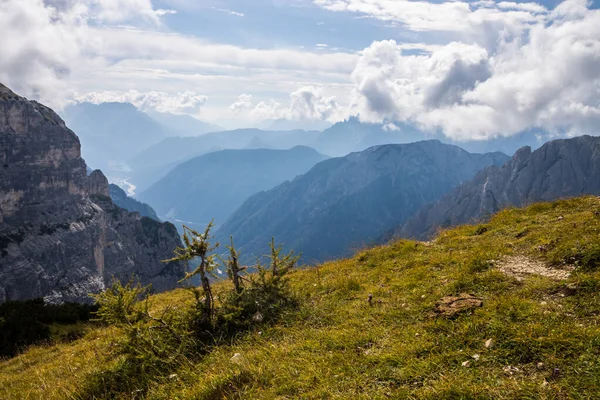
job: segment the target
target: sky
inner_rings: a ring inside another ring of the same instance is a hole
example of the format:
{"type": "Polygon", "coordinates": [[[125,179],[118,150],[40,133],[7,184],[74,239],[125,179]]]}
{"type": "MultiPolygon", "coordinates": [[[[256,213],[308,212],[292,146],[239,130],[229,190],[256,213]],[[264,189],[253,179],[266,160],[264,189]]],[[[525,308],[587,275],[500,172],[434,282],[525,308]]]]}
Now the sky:
{"type": "Polygon", "coordinates": [[[141,109],[189,115],[228,128],[259,126],[266,121],[288,119],[301,127],[316,123],[333,123],[355,115],[364,121],[414,125],[426,132],[442,133],[456,140],[480,140],[538,129],[555,135],[598,134],[600,123],[600,12],[596,3],[579,0],[532,2],[489,1],[319,0],[0,0],[0,81],[26,97],[41,101],[59,110],[76,101],[105,102],[110,101],[131,102],[141,109]]]}

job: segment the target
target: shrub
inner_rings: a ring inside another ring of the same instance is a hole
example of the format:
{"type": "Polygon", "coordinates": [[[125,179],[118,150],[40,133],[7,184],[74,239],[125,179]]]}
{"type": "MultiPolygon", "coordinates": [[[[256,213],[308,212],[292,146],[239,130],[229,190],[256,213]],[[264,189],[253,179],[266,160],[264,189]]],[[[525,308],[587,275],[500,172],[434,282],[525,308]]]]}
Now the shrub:
{"type": "Polygon", "coordinates": [[[86,384],[79,396],[85,398],[112,397],[116,393],[130,392],[133,387],[137,391],[145,392],[152,380],[177,368],[196,347],[196,342],[191,334],[189,315],[175,311],[173,307],[169,306],[158,312],[152,312],[148,295],[150,287],[146,287],[130,282],[124,286],[116,280],[111,287],[102,293],[92,296],[100,306],[96,314],[100,320],[120,329],[122,334],[117,336],[115,344],[115,352],[122,356],[121,361],[107,371],[102,371],[101,376],[95,375],[89,376],[86,384]]]}
{"type": "Polygon", "coordinates": [[[184,238],[185,248],[178,247],[175,251],[176,257],[165,262],[179,261],[190,262],[188,261],[199,260],[197,267],[183,278],[181,282],[191,279],[196,276],[200,276],[201,292],[193,291],[196,299],[196,315],[200,318],[197,322],[198,327],[202,329],[210,330],[213,324],[214,308],[214,300],[209,277],[216,267],[216,257],[210,253],[219,246],[218,243],[211,245],[210,240],[210,232],[215,223],[211,221],[203,234],[202,234],[184,225],[184,238]]]}
{"type": "MultiPolygon", "coordinates": [[[[88,321],[97,307],[92,305],[71,303],[67,303],[59,305],[46,304],[42,298],[25,301],[12,301],[0,304],[0,357],[13,357],[28,346],[53,340],[50,328],[51,324],[72,325],[80,321],[88,321]]],[[[78,338],[77,332],[73,332],[68,338],[78,338]]]]}
{"type": "Polygon", "coordinates": [[[152,310],[147,289],[131,282],[124,286],[116,280],[112,287],[93,297],[99,306],[97,316],[99,320],[116,327],[122,331],[115,348],[117,354],[123,356],[118,364],[109,370],[90,376],[84,389],[78,396],[86,398],[113,397],[115,393],[127,393],[133,390],[145,393],[153,379],[169,373],[188,360],[201,356],[213,346],[246,330],[256,324],[269,323],[277,319],[284,309],[296,304],[290,289],[287,275],[296,265],[299,259],[293,252],[284,255],[282,246],[276,247],[273,239],[270,244],[271,252],[266,266],[257,259],[256,274],[245,275],[246,267],[239,266],[239,253],[234,249],[233,239],[229,248],[229,257],[221,260],[227,269],[232,286],[223,293],[220,304],[216,304],[209,278],[216,267],[216,257],[210,253],[219,245],[210,243],[211,222],[202,234],[186,227],[184,235],[185,247],[176,249],[175,258],[167,261],[198,261],[196,268],[185,276],[182,282],[199,275],[201,286],[189,288],[195,300],[191,307],[181,312],[169,306],[157,314],[152,310]]]}
{"type": "Polygon", "coordinates": [[[240,285],[234,285],[234,289],[225,295],[220,316],[220,328],[227,333],[232,334],[247,329],[253,324],[262,323],[270,323],[276,320],[283,310],[296,304],[295,300],[289,287],[288,274],[297,264],[300,257],[292,252],[283,255],[283,246],[276,247],[273,238],[270,245],[271,254],[267,256],[269,261],[267,266],[262,265],[261,260],[257,260],[256,273],[247,277],[240,276],[238,271],[244,271],[245,267],[240,268],[237,264],[237,253],[233,247],[233,241],[230,247],[230,257],[226,264],[230,277],[236,278],[236,271],[240,285]],[[244,280],[247,285],[241,285],[244,280]]]}

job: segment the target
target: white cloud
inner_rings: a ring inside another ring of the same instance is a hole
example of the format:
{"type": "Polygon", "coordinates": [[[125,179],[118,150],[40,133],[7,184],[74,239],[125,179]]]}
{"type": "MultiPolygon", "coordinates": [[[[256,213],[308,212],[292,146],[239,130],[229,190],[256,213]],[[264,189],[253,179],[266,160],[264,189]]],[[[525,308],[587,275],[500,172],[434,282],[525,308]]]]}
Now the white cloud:
{"type": "Polygon", "coordinates": [[[383,130],[386,131],[400,131],[401,129],[400,127],[393,123],[388,122],[383,125],[383,130]]]}
{"type": "Polygon", "coordinates": [[[41,0],[26,0],[22,1],[0,1],[0,46],[2,53],[0,60],[0,81],[27,97],[40,98],[48,98],[68,89],[65,80],[71,72],[71,62],[79,58],[81,45],[86,38],[85,32],[81,27],[85,25],[84,14],[85,8],[74,8],[64,13],[60,13],[54,8],[45,6],[41,0]]]}
{"type": "Polygon", "coordinates": [[[503,1],[497,4],[498,8],[505,10],[520,10],[528,12],[537,13],[546,13],[548,10],[543,6],[539,4],[535,3],[520,3],[503,1]]]}
{"type": "Polygon", "coordinates": [[[192,63],[196,65],[200,63],[209,64],[220,69],[235,67],[240,67],[254,69],[265,69],[320,72],[337,73],[350,73],[358,58],[356,54],[340,53],[332,53],[324,54],[284,49],[269,50],[246,48],[225,44],[217,44],[193,37],[172,33],[168,33],[135,29],[94,29],[94,34],[103,39],[103,47],[99,50],[106,57],[117,59],[121,58],[151,60],[166,60],[185,64],[192,63]]]}
{"type": "Polygon", "coordinates": [[[439,130],[457,139],[483,139],[500,135],[510,135],[531,128],[539,128],[554,132],[596,133],[600,123],[600,11],[588,9],[584,0],[567,0],[554,10],[550,20],[532,25],[522,36],[500,40],[495,48],[490,50],[479,44],[452,43],[419,55],[404,55],[401,46],[392,41],[376,42],[365,50],[352,76],[355,83],[354,108],[367,121],[393,120],[413,122],[428,130],[439,130]]]}
{"type": "Polygon", "coordinates": [[[508,29],[520,31],[528,24],[539,21],[543,18],[538,15],[547,11],[544,7],[536,3],[520,3],[502,2],[503,6],[497,5],[493,2],[482,1],[474,3],[455,1],[436,3],[424,1],[396,0],[313,0],[313,3],[331,11],[355,12],[385,21],[397,22],[403,24],[408,30],[420,32],[427,31],[439,31],[462,32],[475,38],[489,24],[495,25],[495,30],[508,29]]]}
{"type": "Polygon", "coordinates": [[[168,12],[164,10],[154,10],[149,0],[49,0],[45,2],[41,0],[2,0],[0,4],[0,46],[2,53],[0,60],[0,80],[21,94],[33,98],[45,101],[54,106],[60,107],[66,103],[70,89],[68,82],[74,68],[82,69],[91,68],[95,61],[94,49],[101,45],[101,40],[92,34],[87,24],[91,20],[103,24],[132,22],[136,20],[158,24],[160,16],[168,12]]]}
{"type": "Polygon", "coordinates": [[[81,102],[88,102],[96,104],[107,102],[115,102],[130,103],[134,105],[142,111],[153,110],[160,112],[179,114],[196,114],[199,110],[207,101],[207,97],[190,91],[180,92],[174,95],[163,92],[151,92],[143,93],[133,90],[126,92],[94,92],[78,97],[77,100],[81,102]]]}
{"type": "Polygon", "coordinates": [[[324,95],[322,89],[311,86],[306,86],[290,94],[290,105],[289,109],[290,119],[295,120],[307,120],[311,121],[324,120],[331,120],[336,121],[340,120],[340,113],[342,113],[342,107],[338,104],[335,96],[328,96],[324,95]]]}
{"type": "Polygon", "coordinates": [[[272,100],[267,102],[263,101],[259,102],[249,113],[250,118],[256,121],[276,120],[285,118],[289,115],[279,102],[278,102],[272,100]]]}
{"type": "Polygon", "coordinates": [[[229,108],[233,113],[238,114],[243,110],[252,107],[253,98],[252,95],[248,94],[243,94],[239,96],[238,97],[237,101],[232,104],[229,108]]]}
{"type": "Polygon", "coordinates": [[[213,10],[221,12],[234,16],[242,17],[246,16],[243,13],[234,11],[229,9],[218,8],[216,7],[212,7],[213,10]]]}
{"type": "Polygon", "coordinates": [[[338,104],[335,96],[324,96],[323,89],[312,86],[305,86],[291,93],[289,106],[285,107],[280,103],[272,100],[268,102],[263,101],[259,103],[250,111],[249,116],[253,119],[259,121],[267,120],[284,119],[299,121],[327,121],[336,122],[342,120],[347,114],[345,108],[338,104]]]}
{"type": "Polygon", "coordinates": [[[43,2],[47,6],[55,9],[62,14],[67,13],[71,13],[76,9],[85,19],[89,19],[109,24],[118,23],[125,23],[148,22],[158,25],[161,24],[160,18],[165,15],[177,13],[173,10],[157,9],[153,7],[151,0],[44,0],[39,2],[36,0],[24,0],[21,2],[30,4],[43,2]]]}
{"type": "Polygon", "coordinates": [[[93,0],[86,3],[91,3],[90,14],[104,22],[113,23],[120,23],[133,21],[140,19],[156,24],[160,24],[160,19],[162,16],[175,13],[175,10],[154,9],[151,0],[93,0]]]}
{"type": "Polygon", "coordinates": [[[322,82],[349,83],[349,75],[358,57],[356,54],[340,53],[319,54],[315,52],[280,49],[252,49],[226,44],[212,43],[196,37],[169,32],[160,23],[160,17],[171,11],[153,9],[151,0],[46,0],[0,0],[0,7],[0,81],[19,93],[59,109],[75,96],[75,92],[84,93],[105,91],[120,92],[135,90],[144,93],[155,91],[168,93],[172,97],[178,92],[190,91],[207,93],[206,86],[213,91],[209,93],[226,112],[232,97],[235,93],[265,90],[281,93],[282,98],[294,87],[322,82]],[[232,84],[223,87],[224,78],[232,84]]]}

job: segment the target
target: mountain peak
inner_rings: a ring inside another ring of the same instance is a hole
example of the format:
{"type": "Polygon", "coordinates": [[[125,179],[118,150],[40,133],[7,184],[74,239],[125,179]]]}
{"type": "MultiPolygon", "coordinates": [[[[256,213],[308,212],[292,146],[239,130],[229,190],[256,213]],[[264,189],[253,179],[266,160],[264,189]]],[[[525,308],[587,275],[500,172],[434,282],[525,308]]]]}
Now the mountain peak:
{"type": "Polygon", "coordinates": [[[0,191],[2,198],[0,205],[0,302],[43,297],[50,302],[75,301],[90,302],[88,294],[103,290],[113,277],[126,281],[134,275],[144,284],[152,283],[154,291],[174,288],[184,272],[185,265],[173,262],[168,272],[162,260],[170,257],[181,242],[174,225],[144,221],[139,216],[118,208],[110,199],[108,182],[102,171],[96,170],[87,175],[87,167],[80,153],[81,147],[79,139],[51,109],[35,101],[30,101],[14,94],[2,85],[0,96],[0,191]],[[123,243],[119,248],[109,245],[116,242],[123,243]]]}
{"type": "Polygon", "coordinates": [[[7,94],[11,95],[15,95],[16,97],[15,93],[6,86],[0,82],[0,94],[3,95],[7,94]]]}
{"type": "Polygon", "coordinates": [[[437,229],[483,220],[506,207],[518,207],[529,204],[585,194],[600,195],[600,185],[597,178],[600,174],[600,137],[582,136],[569,139],[561,139],[549,142],[534,152],[527,146],[518,150],[514,157],[500,168],[489,168],[480,172],[474,180],[465,183],[433,204],[426,205],[417,213],[400,229],[396,232],[395,236],[425,239],[433,236],[437,229]]]}

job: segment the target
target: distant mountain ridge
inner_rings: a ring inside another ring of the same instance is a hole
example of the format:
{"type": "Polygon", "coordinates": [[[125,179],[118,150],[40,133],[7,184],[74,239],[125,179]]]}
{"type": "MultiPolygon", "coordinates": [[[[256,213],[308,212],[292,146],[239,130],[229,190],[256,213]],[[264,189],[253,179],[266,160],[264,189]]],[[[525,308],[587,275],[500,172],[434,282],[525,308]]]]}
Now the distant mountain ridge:
{"type": "Polygon", "coordinates": [[[183,114],[181,115],[169,113],[153,111],[145,111],[146,114],[159,123],[168,131],[170,136],[196,136],[212,132],[217,132],[225,130],[220,127],[197,119],[191,116],[183,114]]]}
{"type": "Polygon", "coordinates": [[[82,145],[82,155],[92,167],[104,170],[109,174],[111,169],[126,168],[126,161],[136,153],[151,145],[160,141],[169,136],[168,132],[163,126],[129,103],[103,103],[99,104],[85,103],[79,103],[67,107],[62,114],[68,126],[79,135],[82,145]]]}
{"type": "Polygon", "coordinates": [[[134,170],[130,180],[138,187],[140,193],[144,191],[157,182],[178,165],[196,157],[206,154],[223,150],[255,149],[259,146],[272,149],[285,150],[297,146],[307,146],[319,132],[315,131],[264,131],[257,129],[241,129],[237,130],[211,133],[195,137],[175,137],[166,139],[142,151],[130,160],[130,164],[134,170]]]}
{"type": "Polygon", "coordinates": [[[547,143],[537,150],[532,152],[530,147],[525,147],[518,151],[511,160],[501,167],[490,167],[478,173],[472,181],[463,184],[434,203],[425,206],[401,227],[395,230],[392,236],[426,239],[435,234],[437,229],[480,221],[506,207],[519,207],[536,202],[553,200],[586,194],[600,195],[600,137],[582,136],[569,139],[556,140],[547,143]]]}
{"type": "Polygon", "coordinates": [[[249,150],[226,150],[210,153],[187,161],[177,166],[162,179],[147,190],[139,194],[138,198],[153,205],[162,217],[205,224],[214,219],[217,224],[223,223],[248,197],[260,191],[270,189],[283,182],[306,172],[316,164],[328,158],[312,149],[304,146],[298,146],[288,150],[255,149],[249,150]]]}
{"type": "Polygon", "coordinates": [[[253,257],[264,253],[271,237],[288,248],[303,253],[305,262],[322,261],[343,256],[352,250],[373,242],[385,231],[402,223],[424,204],[437,199],[487,166],[503,164],[509,157],[500,153],[484,154],[471,154],[455,146],[447,145],[437,141],[425,141],[408,144],[378,146],[340,158],[335,158],[319,163],[307,173],[267,191],[251,196],[216,232],[217,240],[226,241],[232,234],[239,248],[251,261],[253,257]]]}

